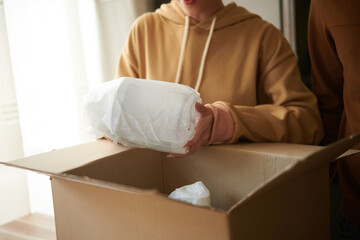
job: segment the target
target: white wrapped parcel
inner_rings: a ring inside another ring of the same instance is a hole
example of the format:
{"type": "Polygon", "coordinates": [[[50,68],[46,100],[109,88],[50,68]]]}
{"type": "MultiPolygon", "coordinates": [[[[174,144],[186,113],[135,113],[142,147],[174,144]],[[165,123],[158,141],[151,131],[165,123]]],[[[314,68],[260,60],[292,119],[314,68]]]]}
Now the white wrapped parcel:
{"type": "Polygon", "coordinates": [[[89,131],[99,138],[105,136],[111,139],[115,142],[131,147],[148,148],[164,152],[179,153],[185,153],[188,151],[182,147],[195,136],[195,127],[198,117],[198,113],[195,109],[196,102],[202,103],[199,93],[190,87],[179,84],[160,81],[140,79],[127,77],[123,77],[118,79],[103,83],[95,89],[86,94],[84,98],[84,111],[89,124],[89,131]]]}
{"type": "Polygon", "coordinates": [[[198,181],[198,182],[178,188],[171,193],[170,193],[168,197],[172,199],[174,199],[186,202],[194,205],[206,207],[211,207],[211,203],[210,192],[202,182],[203,181],[198,181]]]}

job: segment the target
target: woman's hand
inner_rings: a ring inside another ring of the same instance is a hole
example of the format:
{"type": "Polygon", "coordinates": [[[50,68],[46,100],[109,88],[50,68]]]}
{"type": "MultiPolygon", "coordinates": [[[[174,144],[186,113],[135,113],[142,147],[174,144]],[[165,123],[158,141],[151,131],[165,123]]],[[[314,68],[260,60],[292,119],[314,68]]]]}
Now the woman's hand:
{"type": "Polygon", "coordinates": [[[211,109],[197,102],[195,106],[196,110],[200,113],[200,118],[197,124],[195,129],[196,131],[194,138],[187,143],[184,147],[184,148],[188,148],[189,151],[185,154],[179,154],[171,153],[167,156],[172,157],[184,157],[190,155],[194,153],[203,145],[207,145],[211,136],[213,123],[214,121],[214,117],[212,112],[211,109]]]}

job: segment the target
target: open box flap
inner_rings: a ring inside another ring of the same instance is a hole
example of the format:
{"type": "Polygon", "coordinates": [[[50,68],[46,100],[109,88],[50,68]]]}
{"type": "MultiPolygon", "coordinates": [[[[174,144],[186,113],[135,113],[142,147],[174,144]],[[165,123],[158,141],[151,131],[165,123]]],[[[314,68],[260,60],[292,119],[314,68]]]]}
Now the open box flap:
{"type": "Polygon", "coordinates": [[[323,147],[319,146],[288,143],[272,142],[255,143],[251,142],[241,142],[237,144],[229,144],[211,145],[207,147],[222,149],[233,149],[237,151],[246,152],[252,152],[260,154],[272,155],[281,156],[287,156],[297,158],[303,158],[323,148],[323,147]]]}
{"type": "Polygon", "coordinates": [[[150,196],[155,195],[162,195],[155,189],[141,189],[134,187],[106,181],[90,178],[89,178],[85,176],[80,176],[64,173],[52,177],[54,178],[61,179],[65,179],[72,182],[81,183],[98,187],[113,190],[129,193],[139,195],[146,195],[150,196]]]}
{"type": "Polygon", "coordinates": [[[264,194],[282,185],[310,172],[311,171],[331,162],[337,159],[354,154],[358,154],[360,152],[356,150],[348,150],[355,145],[360,142],[360,132],[347,138],[342,139],[325,147],[323,147],[319,150],[300,160],[296,163],[290,166],[282,172],[280,172],[269,179],[262,185],[252,191],[228,211],[230,213],[234,209],[241,206],[263,194],[264,194]]]}
{"type": "Polygon", "coordinates": [[[62,173],[70,170],[90,163],[99,159],[120,153],[120,152],[128,150],[129,148],[119,145],[114,144],[107,140],[98,140],[71,147],[52,151],[7,162],[0,162],[5,165],[25,169],[44,174],[51,176],[55,175],[59,175],[62,173]]]}
{"type": "Polygon", "coordinates": [[[348,150],[344,153],[340,155],[340,156],[333,160],[331,161],[336,161],[341,160],[341,159],[346,157],[349,156],[357,154],[360,154],[360,150],[354,149],[350,149],[348,150]]]}

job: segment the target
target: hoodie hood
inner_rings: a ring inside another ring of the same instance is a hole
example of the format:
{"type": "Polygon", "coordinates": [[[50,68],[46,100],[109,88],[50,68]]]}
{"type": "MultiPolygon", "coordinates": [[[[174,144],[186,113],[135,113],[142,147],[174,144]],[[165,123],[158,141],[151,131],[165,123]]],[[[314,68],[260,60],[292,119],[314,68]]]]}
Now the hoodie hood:
{"type": "MultiPolygon", "coordinates": [[[[238,6],[232,2],[227,5],[223,8],[208,18],[201,22],[198,22],[190,18],[190,26],[193,26],[197,28],[205,30],[209,30],[212,23],[212,19],[215,17],[217,18],[216,23],[215,30],[225,28],[238,23],[254,18],[260,18],[259,16],[249,12],[244,8],[238,6]]],[[[181,8],[176,0],[172,0],[169,4],[162,4],[160,8],[155,11],[162,16],[170,22],[183,26],[184,26],[185,19],[186,15],[181,8]]]]}
{"type": "Polygon", "coordinates": [[[155,12],[163,17],[167,20],[176,26],[183,27],[184,29],[184,33],[180,53],[175,81],[175,83],[180,83],[181,74],[183,66],[184,56],[187,43],[188,34],[190,26],[194,28],[200,29],[209,32],[207,40],[205,44],[198,73],[197,82],[196,80],[195,90],[199,91],[200,86],[204,70],[207,54],[214,31],[217,30],[228,27],[240,22],[255,18],[259,18],[258,16],[249,12],[245,9],[241,7],[238,7],[235,3],[231,3],[226,6],[208,18],[200,22],[195,21],[185,14],[176,0],[172,0],[170,3],[161,5],[161,7],[155,12]]]}

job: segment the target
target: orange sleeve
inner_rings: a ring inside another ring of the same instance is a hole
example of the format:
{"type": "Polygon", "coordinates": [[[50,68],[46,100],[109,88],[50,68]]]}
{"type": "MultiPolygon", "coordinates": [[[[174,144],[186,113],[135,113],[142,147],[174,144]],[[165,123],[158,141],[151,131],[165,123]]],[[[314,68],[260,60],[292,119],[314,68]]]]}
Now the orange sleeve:
{"type": "Polygon", "coordinates": [[[249,140],[255,142],[264,142],[268,141],[277,142],[285,142],[303,144],[318,144],[323,137],[323,129],[315,95],[303,84],[297,64],[297,60],[289,44],[280,32],[273,27],[269,27],[265,33],[262,41],[261,52],[258,65],[259,69],[257,80],[257,88],[258,104],[254,106],[235,105],[227,102],[216,102],[227,107],[231,113],[235,123],[234,128],[234,134],[230,142],[236,142],[242,139],[249,140]]]}
{"type": "Polygon", "coordinates": [[[312,69],[311,77],[312,89],[319,101],[319,106],[324,128],[324,139],[322,144],[326,145],[337,140],[343,107],[342,99],[343,85],[342,66],[337,55],[335,46],[328,32],[326,24],[326,18],[322,15],[325,12],[318,6],[316,0],[311,6],[309,17],[308,33],[309,51],[311,59],[312,69]]]}
{"type": "Polygon", "coordinates": [[[234,132],[234,122],[230,111],[224,106],[220,104],[214,105],[210,104],[206,104],[205,107],[209,108],[211,110],[214,117],[214,121],[213,123],[211,135],[208,143],[206,144],[209,145],[215,143],[227,142],[231,140],[233,138],[234,132]]]}

